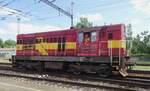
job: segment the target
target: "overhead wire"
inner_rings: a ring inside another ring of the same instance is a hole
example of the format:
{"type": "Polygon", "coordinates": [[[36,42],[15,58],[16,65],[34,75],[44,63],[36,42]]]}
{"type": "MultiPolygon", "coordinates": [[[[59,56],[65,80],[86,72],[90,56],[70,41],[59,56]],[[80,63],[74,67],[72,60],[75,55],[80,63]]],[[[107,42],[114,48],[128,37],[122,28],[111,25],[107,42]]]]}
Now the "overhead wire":
{"type": "MultiPolygon", "coordinates": [[[[124,9],[128,8],[124,6],[127,6],[128,3],[126,3],[122,1],[116,1],[114,2],[103,3],[99,5],[97,5],[93,7],[88,8],[87,12],[88,12],[92,11],[90,12],[95,11],[102,11],[108,9],[106,10],[117,9],[115,8],[120,9],[122,9],[117,7],[121,5],[124,7],[121,8],[126,8],[124,9]],[[109,9],[110,8],[112,9],[109,9]]],[[[38,21],[43,20],[48,20],[56,17],[60,17],[58,15],[56,16],[46,17],[42,17],[40,16],[37,18],[33,20],[40,20],[38,21]]],[[[27,11],[29,12],[24,12],[24,14],[34,17],[34,18],[38,16],[33,14],[31,13],[34,11],[27,11]]],[[[6,6],[12,3],[10,2],[4,5],[6,5],[6,6]]],[[[40,1],[38,0],[33,0],[36,1],[40,1]]],[[[11,1],[13,2],[14,0],[11,1]]],[[[87,6],[89,5],[84,5],[87,6]]],[[[6,0],[2,0],[4,1],[6,0]]],[[[84,10],[83,12],[85,12],[84,10]]]]}
{"type": "MultiPolygon", "coordinates": [[[[111,3],[107,4],[99,5],[92,7],[88,7],[88,11],[87,12],[91,11],[100,10],[102,10],[100,11],[108,9],[110,10],[117,7],[117,9],[119,5],[121,5],[125,6],[129,4],[128,3],[120,2],[116,3],[111,3]],[[110,7],[112,9],[109,9],[110,7]]],[[[124,7],[124,8],[125,8],[126,7],[124,7]]]]}
{"type": "MultiPolygon", "coordinates": [[[[0,5],[1,10],[2,9],[7,6],[13,3],[15,0],[11,0],[11,1],[4,4],[5,5],[0,5]]],[[[0,20],[4,20],[9,16],[12,14],[8,14],[8,15],[0,17],[1,19],[0,20]]],[[[0,3],[2,3],[6,1],[7,0],[2,0],[4,1],[0,1],[0,3]]]]}
{"type": "MultiPolygon", "coordinates": [[[[118,3],[115,4],[114,2],[114,4],[112,3],[100,5],[94,6],[93,8],[89,8],[88,6],[88,11],[82,11],[82,13],[90,12],[99,11],[100,12],[105,11],[109,11],[113,9],[119,9],[123,9],[120,11],[127,10],[129,9],[129,5],[127,5],[131,3],[118,2],[118,3]],[[118,6],[120,6],[121,5],[124,7],[120,7],[118,8],[118,6]],[[100,8],[101,7],[103,8],[100,8]]],[[[139,2],[136,3],[140,3],[142,5],[144,5],[139,2]]],[[[115,12],[116,12],[116,11],[115,10],[115,12]]]]}
{"type": "Polygon", "coordinates": [[[115,4],[124,3],[124,1],[120,2],[121,1],[110,2],[106,2],[105,0],[103,4],[100,0],[100,3],[90,4],[92,3],[88,4],[85,4],[79,7],[86,8],[92,8],[104,6],[107,6],[115,4]],[[93,7],[88,7],[88,5],[95,6],[93,7]]]}
{"type": "MultiPolygon", "coordinates": [[[[104,7],[100,10],[103,10],[109,8],[118,7],[118,5],[126,5],[128,3],[120,2],[114,2],[112,3],[107,3],[109,4],[105,3],[100,5],[97,5],[92,8],[88,8],[88,13],[90,9],[90,11],[96,10],[94,9],[97,7],[104,7]]],[[[51,19],[57,17],[55,18],[59,17],[57,16],[52,17],[54,16],[50,17],[46,17],[36,19],[38,20],[46,20],[51,19]]]]}
{"type": "Polygon", "coordinates": [[[3,17],[0,18],[3,20],[4,20],[10,16],[15,15],[16,15],[16,17],[20,16],[18,17],[22,16],[20,17],[25,17],[25,16],[21,10],[10,8],[6,9],[8,8],[5,9],[6,5],[7,6],[15,2],[15,0],[11,0],[11,1],[4,4],[5,5],[0,5],[0,9],[4,9],[4,11],[9,12],[9,14],[8,14],[3,17]],[[9,11],[9,9],[10,9],[10,10],[9,11]]]}
{"type": "MultiPolygon", "coordinates": [[[[42,17],[38,15],[36,15],[32,13],[33,11],[34,10],[30,10],[29,12],[28,10],[28,15],[32,17],[34,17],[34,19],[30,19],[33,20],[40,21],[45,20],[49,20],[53,18],[56,18],[61,17],[61,14],[54,16],[48,16],[42,17]],[[35,18],[35,17],[36,17],[37,18],[35,18]]],[[[39,0],[34,0],[34,2],[41,1],[39,0]]],[[[57,1],[55,0],[51,0],[51,2],[57,1]]],[[[36,4],[35,2],[34,4],[36,4]]]]}
{"type": "Polygon", "coordinates": [[[11,0],[11,1],[5,4],[0,6],[0,8],[5,7],[13,3],[15,0],[11,0]]]}

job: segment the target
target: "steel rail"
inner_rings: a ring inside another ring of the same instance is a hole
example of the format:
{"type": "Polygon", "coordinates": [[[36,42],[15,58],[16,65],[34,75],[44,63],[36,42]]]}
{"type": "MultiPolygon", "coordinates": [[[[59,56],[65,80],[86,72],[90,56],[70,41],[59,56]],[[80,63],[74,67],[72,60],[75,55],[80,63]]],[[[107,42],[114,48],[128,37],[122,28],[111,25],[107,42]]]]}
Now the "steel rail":
{"type": "Polygon", "coordinates": [[[0,73],[0,76],[15,77],[20,78],[24,78],[32,80],[41,81],[53,82],[58,83],[67,84],[68,85],[79,86],[83,87],[81,86],[86,87],[98,88],[105,89],[103,88],[108,89],[112,89],[110,90],[114,89],[112,90],[123,91],[136,91],[133,89],[127,88],[123,88],[111,86],[98,85],[96,84],[82,82],[74,81],[59,80],[55,79],[41,78],[40,78],[28,76],[17,75],[11,74],[0,73]]]}
{"type": "MultiPolygon", "coordinates": [[[[150,88],[150,78],[149,80],[145,79],[129,78],[131,79],[127,78],[118,78],[120,77],[116,78],[118,77],[110,78],[100,78],[96,76],[94,77],[89,76],[91,77],[87,76],[75,76],[70,74],[69,76],[69,74],[67,75],[74,79],[79,79],[85,81],[87,80],[92,82],[92,81],[96,82],[100,82],[109,83],[116,84],[133,87],[139,87],[146,88],[150,88]]],[[[9,68],[11,69],[6,69],[6,71],[10,70],[8,71],[22,72],[24,74],[28,73],[23,71],[17,71],[13,69],[9,68]]],[[[60,77],[62,78],[64,73],[62,73],[62,77],[60,74],[59,72],[59,76],[58,76],[57,75],[57,73],[55,73],[53,75],[53,71],[52,73],[48,75],[52,76],[50,75],[56,76],[54,75],[56,74],[57,78],[58,77],[60,77]]],[[[14,74],[6,74],[0,73],[2,75],[10,75],[10,76],[14,74]]],[[[44,73],[45,72],[41,72],[40,76],[42,74],[48,74],[46,72],[44,73]]],[[[16,76],[20,77],[24,77],[22,76],[16,75],[16,76]]],[[[4,69],[0,69],[1,70],[5,70],[5,67],[4,69]]],[[[29,72],[29,74],[31,73],[29,72]]]]}

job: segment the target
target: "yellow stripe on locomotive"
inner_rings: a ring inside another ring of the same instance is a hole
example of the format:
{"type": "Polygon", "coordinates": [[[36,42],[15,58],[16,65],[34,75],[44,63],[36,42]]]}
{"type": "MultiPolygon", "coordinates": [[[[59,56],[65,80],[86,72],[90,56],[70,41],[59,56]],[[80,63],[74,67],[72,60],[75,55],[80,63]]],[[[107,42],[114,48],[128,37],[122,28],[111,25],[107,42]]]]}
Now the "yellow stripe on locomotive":
{"type": "Polygon", "coordinates": [[[22,50],[23,50],[23,45],[21,44],[17,44],[16,46],[16,50],[19,50],[17,51],[22,50]]]}
{"type": "Polygon", "coordinates": [[[65,46],[67,50],[68,49],[76,49],[76,42],[67,42],[65,46]]]}
{"type": "MultiPolygon", "coordinates": [[[[40,44],[35,44],[35,50],[39,50],[43,49],[47,50],[45,49],[53,50],[57,50],[58,48],[58,43],[38,43],[40,44]]],[[[126,46],[125,45],[125,41],[119,40],[109,40],[108,43],[108,48],[125,48],[126,46]]],[[[65,49],[76,49],[76,42],[66,42],[65,45],[65,49]]],[[[25,45],[18,44],[16,47],[17,47],[17,50],[22,50],[25,48],[23,48],[25,45]]]]}
{"type": "Polygon", "coordinates": [[[126,46],[125,41],[119,40],[109,40],[108,43],[108,48],[126,48],[126,47],[125,44],[126,46]]]}

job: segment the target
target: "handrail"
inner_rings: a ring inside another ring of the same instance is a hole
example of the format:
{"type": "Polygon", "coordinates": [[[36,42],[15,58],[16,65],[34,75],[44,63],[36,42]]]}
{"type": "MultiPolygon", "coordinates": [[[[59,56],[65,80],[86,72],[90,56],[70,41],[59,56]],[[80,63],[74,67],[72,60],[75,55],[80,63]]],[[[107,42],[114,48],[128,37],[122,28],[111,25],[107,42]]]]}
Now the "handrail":
{"type": "Polygon", "coordinates": [[[111,67],[112,65],[112,41],[110,41],[110,46],[111,44],[110,51],[110,57],[111,67]]]}
{"type": "MultiPolygon", "coordinates": [[[[121,48],[123,48],[124,44],[122,43],[126,43],[126,40],[118,40],[120,41],[116,43],[118,44],[115,44],[119,46],[118,50],[118,54],[117,54],[119,58],[118,61],[119,61],[119,65],[121,65],[121,48]]],[[[114,41],[116,40],[111,40],[109,41],[110,45],[109,43],[109,47],[110,48],[106,47],[108,50],[108,54],[110,58],[111,65],[112,65],[113,57],[113,52],[112,54],[113,50],[112,47],[113,49],[113,41],[114,41]]],[[[100,56],[102,52],[101,49],[101,44],[106,43],[108,43],[108,41],[99,41],[99,54],[100,56]]],[[[108,44],[107,45],[108,47],[108,44]]]]}
{"type": "Polygon", "coordinates": [[[120,56],[121,52],[120,51],[121,43],[123,42],[119,42],[119,51],[118,49],[119,53],[119,65],[121,65],[120,58],[121,54],[120,56]]]}

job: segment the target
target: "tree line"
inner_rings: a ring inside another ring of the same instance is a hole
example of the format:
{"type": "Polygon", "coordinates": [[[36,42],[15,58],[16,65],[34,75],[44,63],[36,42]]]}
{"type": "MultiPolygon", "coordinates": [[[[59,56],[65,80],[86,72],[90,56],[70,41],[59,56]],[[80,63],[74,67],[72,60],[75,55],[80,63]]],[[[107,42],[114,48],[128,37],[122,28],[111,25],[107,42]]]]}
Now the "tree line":
{"type": "Polygon", "coordinates": [[[16,44],[16,41],[10,39],[6,40],[5,41],[0,38],[0,48],[15,48],[16,44]]]}
{"type": "Polygon", "coordinates": [[[135,38],[134,36],[132,40],[133,40],[132,44],[133,42],[133,46],[131,52],[134,54],[150,54],[150,35],[148,31],[143,31],[145,32],[141,32],[141,34],[137,34],[135,38]]]}
{"type": "Polygon", "coordinates": [[[128,29],[126,29],[127,41],[127,49],[131,49],[131,54],[134,55],[150,55],[150,32],[147,30],[144,31],[139,34],[138,34],[135,36],[133,36],[132,27],[130,23],[126,28],[128,29]],[[129,41],[131,42],[128,42],[129,41]]]}

